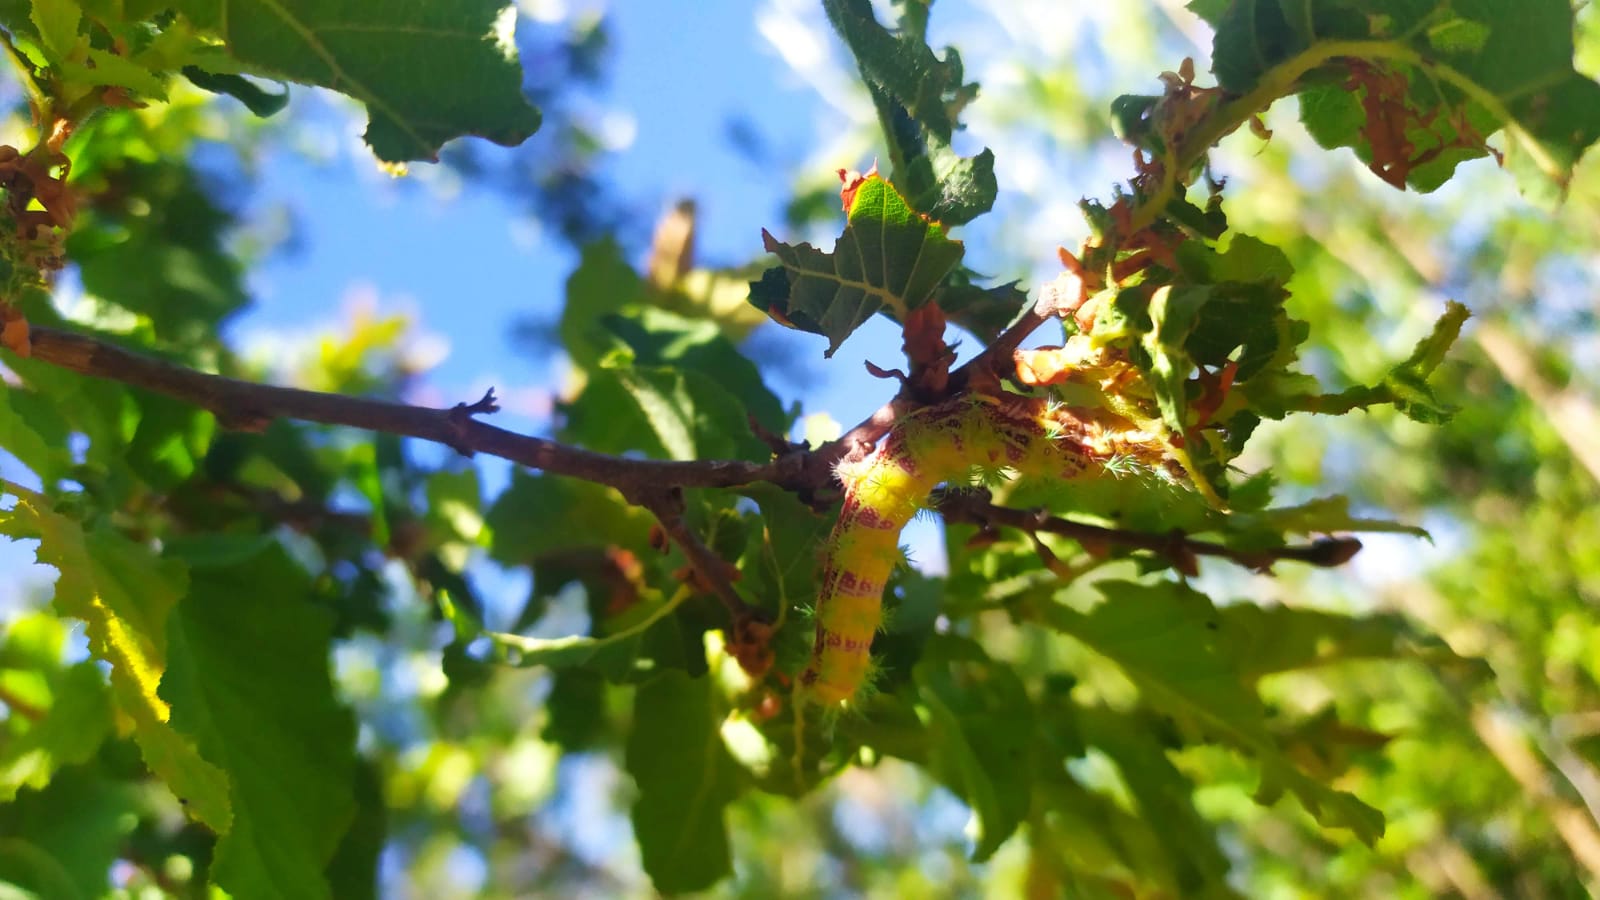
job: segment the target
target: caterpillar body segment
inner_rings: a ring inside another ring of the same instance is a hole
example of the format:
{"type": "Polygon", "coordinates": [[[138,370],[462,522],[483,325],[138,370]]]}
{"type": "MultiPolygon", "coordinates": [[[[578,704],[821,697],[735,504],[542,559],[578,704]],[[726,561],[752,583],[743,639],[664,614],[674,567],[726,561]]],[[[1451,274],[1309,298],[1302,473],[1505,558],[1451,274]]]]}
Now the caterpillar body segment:
{"type": "Polygon", "coordinates": [[[1085,472],[1093,461],[1118,453],[1120,445],[1141,446],[1142,441],[1110,436],[1104,429],[1082,418],[1063,418],[1040,399],[968,396],[918,411],[900,420],[874,451],[861,460],[841,464],[837,471],[845,493],[843,508],[822,553],[816,611],[817,629],[811,657],[800,683],[815,701],[832,706],[854,698],[871,670],[870,647],[882,620],[882,594],[891,572],[901,559],[899,533],[941,483],[966,480],[974,469],[1009,469],[1033,477],[1071,479],[1085,472]]]}

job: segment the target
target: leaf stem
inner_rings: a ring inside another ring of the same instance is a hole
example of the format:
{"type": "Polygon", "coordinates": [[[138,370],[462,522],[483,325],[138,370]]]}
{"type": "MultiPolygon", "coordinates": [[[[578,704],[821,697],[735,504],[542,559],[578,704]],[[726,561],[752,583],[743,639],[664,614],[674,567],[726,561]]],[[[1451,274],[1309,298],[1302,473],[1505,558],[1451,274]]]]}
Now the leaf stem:
{"type": "Polygon", "coordinates": [[[499,648],[527,655],[546,655],[558,652],[586,650],[592,652],[609,645],[623,641],[642,633],[675,610],[695,592],[685,583],[679,586],[672,596],[662,603],[645,618],[623,630],[600,637],[579,635],[557,638],[543,639],[503,632],[481,631],[476,636],[486,637],[499,648]]]}

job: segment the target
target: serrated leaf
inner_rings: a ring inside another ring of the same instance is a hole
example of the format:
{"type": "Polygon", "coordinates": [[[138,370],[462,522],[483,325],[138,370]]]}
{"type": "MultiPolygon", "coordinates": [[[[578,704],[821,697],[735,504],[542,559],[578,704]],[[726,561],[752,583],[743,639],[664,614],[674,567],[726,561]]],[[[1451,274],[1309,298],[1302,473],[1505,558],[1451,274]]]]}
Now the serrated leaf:
{"type": "Polygon", "coordinates": [[[1566,0],[1535,0],[1529,3],[1392,4],[1373,0],[1317,0],[1284,4],[1278,0],[1207,0],[1192,7],[1214,25],[1213,70],[1221,87],[1239,95],[1254,89],[1280,65],[1293,69],[1300,53],[1321,53],[1325,44],[1364,42],[1356,54],[1339,53],[1333,63],[1319,58],[1318,75],[1284,87],[1303,93],[1300,118],[1324,147],[1350,146],[1388,182],[1426,192],[1445,182],[1459,162],[1488,155],[1481,139],[1502,128],[1507,135],[1505,158],[1525,191],[1543,200],[1564,190],[1578,157],[1600,137],[1600,85],[1573,70],[1573,12],[1566,0]],[[1374,67],[1376,78],[1351,68],[1352,59],[1374,67]],[[1400,78],[1395,91],[1382,86],[1388,75],[1400,78]],[[1369,110],[1380,110],[1377,121],[1368,121],[1369,110]]]}
{"type": "Polygon", "coordinates": [[[1101,582],[1096,586],[1107,599],[1086,614],[1054,602],[1041,603],[1040,616],[1051,625],[1119,664],[1152,707],[1194,722],[1208,732],[1256,756],[1262,771],[1261,802],[1269,802],[1283,789],[1289,789],[1324,826],[1349,828],[1364,842],[1371,844],[1383,833],[1383,815],[1349,794],[1329,788],[1298,771],[1282,754],[1266,726],[1266,709],[1241,672],[1240,650],[1219,627],[1218,611],[1206,596],[1178,583],[1101,582]]]}
{"type": "Polygon", "coordinates": [[[590,449],[608,453],[643,452],[653,457],[681,460],[720,458],[765,459],[771,451],[750,432],[748,414],[726,387],[701,372],[668,366],[635,366],[623,364],[594,371],[583,393],[566,409],[567,425],[562,437],[590,449]]]}
{"type": "Polygon", "coordinates": [[[58,64],[70,56],[78,43],[79,27],[82,16],[81,7],[73,0],[32,0],[31,19],[40,37],[44,49],[49,53],[51,64],[58,64]]]}
{"type": "Polygon", "coordinates": [[[875,175],[868,175],[856,189],[849,208],[847,225],[830,254],[806,244],[786,245],[763,230],[765,249],[777,255],[783,267],[768,270],[761,281],[752,284],[751,302],[787,324],[829,338],[826,355],[830,357],[846,337],[881,308],[900,319],[927,302],[960,261],[965,250],[960,242],[947,238],[941,225],[913,211],[893,185],[875,175]]]}
{"type": "Polygon", "coordinates": [[[683,671],[669,670],[637,687],[632,728],[627,742],[624,765],[639,789],[631,817],[644,868],[658,891],[667,894],[707,889],[732,871],[724,808],[740,793],[740,771],[723,744],[712,699],[712,678],[692,678],[683,671]]]}
{"type": "Polygon", "coordinates": [[[954,48],[946,48],[942,60],[925,43],[926,8],[909,3],[902,12],[902,28],[894,33],[879,24],[866,0],[828,0],[823,4],[830,21],[854,56],[878,112],[880,125],[889,144],[893,180],[901,186],[912,209],[952,226],[968,222],[991,209],[997,193],[993,153],[986,148],[974,157],[961,157],[951,147],[952,133],[959,128],[958,113],[977,93],[977,85],[964,83],[961,58],[954,48]]]}
{"type": "Polygon", "coordinates": [[[118,706],[134,720],[136,738],[148,767],[163,778],[192,814],[221,834],[229,829],[231,818],[228,775],[201,756],[191,741],[169,725],[170,708],[157,689],[168,669],[167,620],[187,586],[183,564],[158,558],[144,547],[126,539],[102,525],[86,531],[79,522],[53,511],[47,499],[12,485],[2,485],[19,499],[11,511],[0,511],[0,534],[40,540],[37,560],[60,571],[55,591],[55,607],[61,614],[85,621],[91,653],[111,664],[111,684],[118,706]]]}
{"type": "Polygon", "coordinates": [[[217,844],[211,871],[217,884],[238,897],[327,898],[332,895],[325,873],[357,811],[353,794],[355,726],[353,716],[337,702],[329,672],[331,615],[310,603],[310,581],[303,571],[273,542],[239,563],[211,568],[194,561],[189,594],[175,611],[170,631],[171,664],[160,696],[172,705],[172,726],[194,737],[202,753],[229,773],[234,824],[217,844]]]}
{"type": "Polygon", "coordinates": [[[1237,603],[1218,610],[1219,627],[1238,654],[1241,675],[1247,680],[1274,673],[1317,667],[1355,659],[1413,659],[1438,669],[1450,668],[1480,679],[1489,674],[1483,661],[1462,658],[1438,637],[1418,631],[1406,617],[1391,613],[1356,616],[1321,610],[1237,603]]]}
{"type": "MultiPolygon", "coordinates": [[[[1408,358],[1397,365],[1377,384],[1355,387],[1333,394],[1310,394],[1290,393],[1286,396],[1277,393],[1277,385],[1270,384],[1258,392],[1253,386],[1242,391],[1250,393],[1252,408],[1268,416],[1277,417],[1294,410],[1336,415],[1377,405],[1390,404],[1411,419],[1428,424],[1437,424],[1448,420],[1455,408],[1439,400],[1427,381],[1457,340],[1470,312],[1465,306],[1450,300],[1441,317],[1427,336],[1419,341],[1408,358]]],[[[1292,387],[1299,387],[1299,382],[1285,382],[1292,387]]]]}
{"type": "Polygon", "coordinates": [[[1010,667],[993,663],[976,643],[947,636],[934,637],[914,672],[918,701],[927,709],[928,769],[974,809],[977,827],[972,858],[977,862],[986,861],[1025,819],[1031,806],[1033,709],[1024,686],[1010,667]]]}
{"type": "Polygon", "coordinates": [[[386,161],[433,160],[444,142],[469,133],[509,147],[522,142],[540,126],[540,115],[521,93],[522,74],[512,36],[516,8],[502,0],[467,0],[414,4],[337,3],[320,0],[177,0],[174,7],[198,27],[214,31],[224,40],[229,53],[254,75],[327,87],[353,97],[366,105],[370,120],[364,137],[377,156],[386,161]]]}

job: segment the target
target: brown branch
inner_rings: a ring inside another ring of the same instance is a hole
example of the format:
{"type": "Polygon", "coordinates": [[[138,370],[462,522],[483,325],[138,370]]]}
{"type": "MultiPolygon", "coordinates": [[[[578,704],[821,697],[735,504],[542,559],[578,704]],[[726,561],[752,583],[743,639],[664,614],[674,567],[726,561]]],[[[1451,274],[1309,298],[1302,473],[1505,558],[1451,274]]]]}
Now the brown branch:
{"type": "MultiPolygon", "coordinates": [[[[1039,296],[1032,306],[974,358],[950,373],[948,380],[949,396],[965,391],[991,389],[1003,380],[1016,377],[1015,353],[1023,341],[1046,322],[1076,313],[1084,301],[1082,280],[1070,272],[1041,287],[1039,296]]],[[[1063,262],[1070,262],[1073,258],[1063,250],[1063,262]]]]}
{"type": "Polygon", "coordinates": [[[740,576],[738,569],[715,553],[683,520],[684,503],[681,489],[656,487],[642,490],[627,496],[630,501],[651,511],[656,517],[663,531],[680,549],[691,567],[697,586],[715,595],[728,611],[732,626],[726,631],[729,651],[746,671],[756,677],[764,676],[774,660],[770,642],[774,629],[764,611],[746,602],[732,585],[740,576]]]}
{"type": "Polygon", "coordinates": [[[947,491],[935,498],[935,507],[949,522],[966,522],[986,528],[1009,527],[1036,537],[1040,533],[1054,534],[1074,539],[1091,546],[1113,544],[1152,551],[1169,559],[1182,571],[1192,575],[1196,556],[1210,556],[1224,558],[1258,572],[1268,572],[1276,561],[1286,560],[1322,567],[1334,567],[1349,561],[1362,547],[1360,541],[1352,537],[1334,537],[1319,539],[1309,544],[1257,550],[1239,550],[1214,542],[1195,539],[1178,530],[1164,535],[1088,524],[1052,516],[1041,510],[1020,510],[993,505],[987,491],[947,491]]]}
{"type": "MultiPolygon", "coordinates": [[[[472,416],[497,410],[492,392],[474,404],[461,404],[449,409],[437,409],[323,392],[259,384],[201,372],[129,351],[97,338],[52,328],[31,328],[32,357],[88,376],[117,381],[173,397],[211,411],[226,428],[260,431],[275,419],[294,419],[412,437],[447,445],[466,455],[484,453],[544,471],[611,485],[626,493],[661,486],[728,487],[765,481],[796,489],[818,486],[818,466],[807,459],[812,453],[797,451],[764,463],[735,460],[673,461],[633,459],[599,453],[507,430],[478,421],[472,416]]],[[[825,465],[820,473],[831,478],[831,470],[825,465]]]]}
{"type": "Polygon", "coordinates": [[[1024,340],[1045,323],[1059,314],[1055,303],[1047,301],[1042,294],[1030,309],[976,356],[949,374],[949,387],[951,396],[979,385],[995,383],[1015,373],[1013,355],[1024,340]]]}

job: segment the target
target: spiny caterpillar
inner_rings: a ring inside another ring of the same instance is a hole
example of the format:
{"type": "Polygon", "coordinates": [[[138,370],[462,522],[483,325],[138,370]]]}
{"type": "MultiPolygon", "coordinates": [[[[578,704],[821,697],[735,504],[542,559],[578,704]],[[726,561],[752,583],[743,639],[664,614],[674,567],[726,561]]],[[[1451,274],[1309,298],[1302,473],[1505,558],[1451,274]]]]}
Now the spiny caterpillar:
{"type": "Polygon", "coordinates": [[[853,698],[868,676],[871,643],[882,619],[882,596],[888,577],[901,557],[898,535],[928,496],[942,482],[965,479],[975,467],[1006,468],[1025,476],[1068,480],[1085,472],[1094,462],[1127,456],[1160,464],[1166,453],[1155,436],[1105,424],[1095,417],[1053,407],[1044,401],[1017,396],[995,397],[971,395],[919,410],[899,420],[874,451],[859,461],[842,463],[836,471],[845,493],[843,508],[822,553],[816,609],[817,629],[810,661],[800,680],[815,701],[832,706],[853,698]]]}

